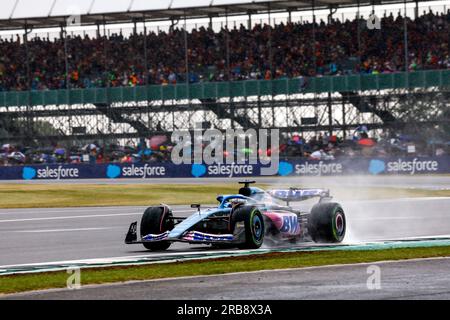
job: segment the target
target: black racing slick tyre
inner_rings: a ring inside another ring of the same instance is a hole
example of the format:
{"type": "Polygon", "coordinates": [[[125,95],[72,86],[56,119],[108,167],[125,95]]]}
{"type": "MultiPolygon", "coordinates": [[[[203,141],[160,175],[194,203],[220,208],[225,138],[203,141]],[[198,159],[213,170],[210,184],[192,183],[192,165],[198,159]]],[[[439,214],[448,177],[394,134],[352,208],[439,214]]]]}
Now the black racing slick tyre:
{"type": "Polygon", "coordinates": [[[333,203],[317,203],[312,209],[308,221],[308,232],[314,242],[329,243],[339,243],[344,239],[346,230],[346,221],[345,214],[341,206],[337,203],[333,203]]]}
{"type": "MultiPolygon", "coordinates": [[[[141,237],[145,236],[149,234],[160,234],[166,231],[173,229],[174,223],[171,211],[166,207],[150,207],[145,210],[141,220],[140,231],[141,237]]],[[[171,241],[160,241],[158,242],[144,242],[143,245],[145,248],[154,251],[160,251],[168,249],[171,244],[171,241]]]]}
{"type": "Polygon", "coordinates": [[[251,206],[242,206],[235,209],[232,214],[231,219],[231,224],[233,227],[233,231],[236,226],[236,224],[240,222],[244,224],[245,236],[245,242],[238,245],[238,248],[243,249],[255,249],[260,248],[264,240],[265,231],[263,215],[261,213],[258,208],[251,206]]]}

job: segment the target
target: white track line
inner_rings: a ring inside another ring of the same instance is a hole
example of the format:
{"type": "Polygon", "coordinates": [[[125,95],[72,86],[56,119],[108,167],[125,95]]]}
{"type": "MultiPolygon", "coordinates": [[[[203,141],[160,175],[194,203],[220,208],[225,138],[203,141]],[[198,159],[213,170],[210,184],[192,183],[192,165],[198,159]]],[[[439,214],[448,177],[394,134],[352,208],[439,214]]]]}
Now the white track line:
{"type": "MultiPolygon", "coordinates": [[[[118,206],[119,207],[112,207],[108,208],[100,207],[71,208],[44,208],[26,209],[26,211],[19,209],[0,209],[0,216],[4,215],[19,214],[40,214],[61,213],[70,214],[79,212],[82,213],[86,212],[87,213],[93,212],[108,211],[120,211],[121,209],[126,210],[140,210],[142,211],[147,208],[146,206],[138,207],[130,206],[126,206],[122,207],[118,206]]],[[[176,211],[179,212],[192,212],[186,210],[176,211]]]]}
{"type": "MultiPolygon", "coordinates": [[[[142,212],[127,212],[127,213],[105,214],[87,215],[65,216],[44,217],[34,218],[12,219],[0,220],[0,223],[16,222],[37,221],[54,220],[75,219],[88,218],[109,217],[122,216],[141,215],[144,213],[142,212]]],[[[190,213],[193,211],[174,211],[173,213],[175,214],[182,213],[190,213]]]]}
{"type": "Polygon", "coordinates": [[[42,218],[32,218],[16,219],[0,220],[0,223],[18,222],[35,221],[57,220],[73,219],[92,218],[108,217],[123,216],[140,215],[143,213],[139,212],[135,212],[131,213],[106,214],[89,215],[67,216],[44,217],[42,218]]]}
{"type": "Polygon", "coordinates": [[[0,209],[0,214],[7,214],[16,213],[18,214],[27,213],[46,212],[50,213],[81,212],[104,211],[111,211],[120,210],[121,208],[129,210],[132,209],[137,209],[135,210],[146,208],[145,206],[115,206],[113,207],[69,207],[63,208],[65,207],[33,208],[20,208],[0,209]]]}
{"type": "Polygon", "coordinates": [[[264,252],[268,249],[256,249],[254,250],[222,250],[224,251],[212,250],[195,251],[187,252],[167,252],[158,254],[136,255],[125,256],[111,257],[101,258],[85,259],[73,260],[57,261],[34,263],[7,265],[0,266],[0,269],[6,269],[14,267],[35,267],[44,266],[59,265],[82,264],[101,264],[119,262],[124,262],[147,258],[168,257],[181,255],[186,256],[192,256],[204,254],[238,254],[242,253],[242,254],[254,252],[264,252]]]}
{"type": "MultiPolygon", "coordinates": [[[[83,207],[53,208],[34,208],[36,209],[24,208],[0,209],[0,215],[13,214],[26,214],[41,213],[45,210],[48,210],[43,213],[63,213],[86,212],[111,211],[114,211],[122,209],[127,210],[141,210],[146,208],[146,206],[117,206],[115,207],[83,207]]],[[[408,197],[410,198],[386,199],[379,199],[357,200],[347,200],[340,201],[344,204],[363,203],[380,203],[399,202],[422,201],[450,200],[450,197],[408,197]]],[[[187,213],[193,211],[185,210],[180,210],[173,213],[187,213]]],[[[184,207],[181,205],[177,205],[173,207],[184,207]]]]}

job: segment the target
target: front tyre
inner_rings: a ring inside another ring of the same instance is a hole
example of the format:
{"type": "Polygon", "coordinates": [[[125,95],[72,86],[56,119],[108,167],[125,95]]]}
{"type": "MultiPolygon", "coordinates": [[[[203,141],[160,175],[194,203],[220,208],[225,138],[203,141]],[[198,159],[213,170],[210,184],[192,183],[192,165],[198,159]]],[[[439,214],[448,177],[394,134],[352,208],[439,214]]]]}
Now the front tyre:
{"type": "Polygon", "coordinates": [[[314,242],[331,243],[339,243],[344,239],[346,230],[346,219],[345,214],[341,206],[337,203],[317,203],[312,209],[308,221],[308,232],[314,242]]]}
{"type": "Polygon", "coordinates": [[[264,220],[262,215],[258,208],[251,206],[242,206],[235,209],[231,217],[231,223],[234,229],[238,223],[244,223],[245,242],[237,246],[242,249],[255,249],[260,248],[264,240],[265,230],[264,224],[264,220]]]}
{"type": "MultiPolygon", "coordinates": [[[[149,234],[160,234],[166,231],[173,229],[174,225],[172,214],[168,207],[164,207],[151,207],[147,208],[142,217],[141,222],[140,228],[141,238],[149,234]]],[[[143,245],[145,248],[154,251],[160,251],[168,249],[172,242],[166,241],[160,241],[158,242],[144,242],[143,245]]]]}

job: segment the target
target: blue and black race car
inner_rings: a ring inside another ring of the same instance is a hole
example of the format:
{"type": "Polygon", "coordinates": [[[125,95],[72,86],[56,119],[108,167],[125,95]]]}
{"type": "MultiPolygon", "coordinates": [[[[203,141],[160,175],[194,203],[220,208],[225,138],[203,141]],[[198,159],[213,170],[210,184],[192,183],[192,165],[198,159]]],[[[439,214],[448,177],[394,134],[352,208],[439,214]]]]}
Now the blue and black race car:
{"type": "Polygon", "coordinates": [[[140,225],[140,236],[138,240],[137,222],[131,223],[124,243],[129,244],[142,243],[146,249],[157,251],[168,249],[172,242],[185,242],[193,244],[208,244],[218,247],[237,247],[243,249],[253,249],[258,248],[263,244],[265,237],[276,240],[293,242],[300,241],[309,241],[331,243],[339,243],[344,239],[346,228],[346,219],[343,208],[338,203],[332,202],[329,190],[321,189],[304,189],[294,188],[269,190],[265,191],[257,187],[251,186],[256,181],[241,181],[244,186],[239,189],[237,194],[217,196],[218,206],[213,208],[202,208],[200,204],[192,204],[191,208],[195,211],[188,217],[174,217],[171,208],[165,204],[147,208],[142,217],[140,225]],[[310,212],[303,212],[294,209],[289,205],[293,202],[306,200],[312,198],[320,199],[310,212]]]}

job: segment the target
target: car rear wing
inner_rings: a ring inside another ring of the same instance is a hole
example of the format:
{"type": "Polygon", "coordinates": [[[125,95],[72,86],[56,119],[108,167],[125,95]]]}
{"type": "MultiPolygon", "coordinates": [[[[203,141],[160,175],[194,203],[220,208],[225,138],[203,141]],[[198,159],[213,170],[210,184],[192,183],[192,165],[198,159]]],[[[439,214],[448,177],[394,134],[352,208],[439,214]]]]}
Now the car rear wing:
{"type": "Polygon", "coordinates": [[[313,198],[320,198],[320,201],[331,199],[330,192],[328,189],[304,189],[292,187],[288,189],[275,189],[267,191],[272,197],[286,202],[288,206],[290,202],[298,202],[307,200],[313,198]]]}

